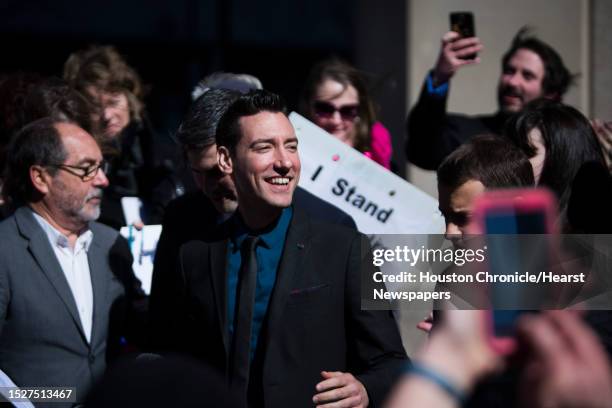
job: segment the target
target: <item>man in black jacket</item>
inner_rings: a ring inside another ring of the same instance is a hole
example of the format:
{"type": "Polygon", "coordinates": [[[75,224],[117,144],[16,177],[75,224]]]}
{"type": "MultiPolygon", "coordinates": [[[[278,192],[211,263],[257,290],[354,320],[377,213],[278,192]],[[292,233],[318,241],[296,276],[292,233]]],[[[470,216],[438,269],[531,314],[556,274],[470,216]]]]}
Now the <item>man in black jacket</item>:
{"type": "Polygon", "coordinates": [[[373,269],[366,238],[353,229],[314,220],[291,203],[299,179],[300,166],[295,133],[277,96],[265,91],[256,91],[239,98],[225,113],[217,133],[219,167],[223,174],[230,176],[236,188],[238,207],[232,218],[208,241],[194,241],[183,246],[180,251],[176,284],[164,287],[175,291],[163,307],[175,316],[167,328],[174,334],[166,349],[191,354],[222,373],[235,394],[241,396],[245,405],[275,407],[320,405],[340,400],[345,406],[363,407],[381,404],[406,358],[395,322],[390,312],[361,310],[361,292],[360,271],[364,266],[373,269]]]}
{"type": "MultiPolygon", "coordinates": [[[[218,123],[226,109],[240,96],[240,92],[224,89],[209,89],[195,101],[186,116],[177,133],[177,139],[183,150],[199,190],[185,194],[170,203],[165,212],[162,231],[156,252],[150,300],[151,330],[155,335],[152,339],[154,348],[162,349],[167,341],[166,336],[173,335],[163,328],[174,317],[162,306],[167,302],[162,298],[170,292],[165,289],[174,282],[174,275],[180,247],[191,240],[202,239],[210,239],[218,231],[216,227],[228,219],[237,208],[236,188],[230,177],[221,173],[217,163],[217,148],[215,138],[218,123]]],[[[356,229],[354,221],[350,216],[337,208],[302,189],[298,188],[295,193],[294,203],[310,215],[318,219],[356,229]]]]}
{"type": "Polygon", "coordinates": [[[447,113],[446,107],[450,81],[456,72],[464,66],[481,62],[477,54],[483,47],[478,37],[460,38],[456,32],[448,32],[443,36],[438,61],[427,76],[418,101],[411,111],[407,122],[408,134],[406,153],[410,162],[424,169],[435,171],[444,158],[462,144],[476,135],[486,133],[501,134],[506,120],[508,116],[521,110],[526,103],[537,98],[544,97],[560,101],[572,82],[572,76],[555,50],[547,44],[528,33],[527,29],[523,27],[516,35],[509,49],[502,58],[502,71],[498,84],[498,111],[494,114],[471,116],[447,113]]]}

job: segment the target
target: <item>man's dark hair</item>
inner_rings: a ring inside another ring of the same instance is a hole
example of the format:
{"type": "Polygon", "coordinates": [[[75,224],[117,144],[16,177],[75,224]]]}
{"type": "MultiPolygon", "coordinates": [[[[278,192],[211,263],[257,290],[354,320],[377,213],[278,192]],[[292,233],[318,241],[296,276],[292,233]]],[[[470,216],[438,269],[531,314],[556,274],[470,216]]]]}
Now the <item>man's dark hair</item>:
{"type": "Polygon", "coordinates": [[[574,77],[564,64],[561,57],[552,47],[531,34],[531,27],[522,27],[515,36],[508,51],[504,55],[502,59],[502,71],[506,67],[513,55],[520,49],[526,49],[531,51],[538,55],[542,61],[544,66],[545,72],[542,84],[542,88],[544,95],[555,100],[560,101],[563,96],[573,82],[574,77]]]}
{"type": "Polygon", "coordinates": [[[540,179],[538,184],[549,188],[557,195],[561,212],[565,209],[571,193],[571,185],[580,167],[587,162],[605,163],[597,137],[588,119],[573,107],[546,99],[539,99],[528,103],[521,112],[514,116],[506,123],[505,134],[513,142],[530,158],[536,155],[536,149],[529,140],[529,133],[536,128],[541,132],[542,138],[546,151],[540,179]]]}
{"type": "Polygon", "coordinates": [[[240,118],[247,116],[251,116],[265,111],[270,112],[287,114],[286,109],[286,105],[280,96],[271,92],[264,90],[255,90],[239,97],[227,110],[223,116],[219,124],[216,135],[217,146],[225,146],[233,154],[241,136],[240,118]]]}
{"type": "Polygon", "coordinates": [[[241,96],[240,92],[226,89],[209,89],[193,102],[178,130],[175,137],[185,150],[198,150],[216,143],[215,137],[218,125],[220,120],[231,104],[241,96]]]}
{"type": "MultiPolygon", "coordinates": [[[[5,199],[13,209],[30,202],[37,201],[39,194],[32,184],[29,172],[32,165],[47,166],[61,164],[66,160],[67,154],[58,131],[55,125],[62,122],[71,123],[53,118],[42,118],[27,125],[17,133],[8,149],[7,161],[3,178],[4,182],[2,192],[5,199]]],[[[57,168],[49,167],[48,171],[52,176],[57,172],[57,168]]]]}
{"type": "Polygon", "coordinates": [[[526,155],[511,143],[500,136],[494,135],[480,135],[462,145],[452,153],[442,162],[437,171],[438,183],[453,189],[457,188],[470,180],[480,181],[488,189],[495,188],[532,187],[535,183],[532,167],[526,155]]]}

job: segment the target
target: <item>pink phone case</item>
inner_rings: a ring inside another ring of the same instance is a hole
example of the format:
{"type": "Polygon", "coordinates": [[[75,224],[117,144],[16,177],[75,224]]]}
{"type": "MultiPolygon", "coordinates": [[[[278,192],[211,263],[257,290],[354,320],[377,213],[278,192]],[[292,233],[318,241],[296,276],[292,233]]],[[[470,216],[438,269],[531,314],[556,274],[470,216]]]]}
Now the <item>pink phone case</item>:
{"type": "MultiPolygon", "coordinates": [[[[506,209],[515,212],[517,215],[536,212],[544,215],[547,234],[556,234],[557,203],[554,195],[546,189],[505,189],[488,191],[475,202],[472,218],[473,220],[468,231],[472,234],[486,234],[486,216],[491,212],[495,212],[506,209]]],[[[506,355],[513,353],[517,346],[515,339],[511,337],[495,337],[494,332],[494,322],[492,310],[487,315],[484,327],[488,331],[487,335],[491,348],[499,354],[506,355]]]]}

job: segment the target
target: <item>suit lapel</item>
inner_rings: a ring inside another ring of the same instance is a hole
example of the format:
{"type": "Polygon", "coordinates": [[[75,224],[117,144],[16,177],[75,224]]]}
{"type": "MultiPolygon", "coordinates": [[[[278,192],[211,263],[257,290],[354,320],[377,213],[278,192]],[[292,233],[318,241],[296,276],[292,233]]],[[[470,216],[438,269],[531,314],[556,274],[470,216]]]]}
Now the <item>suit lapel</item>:
{"type": "Polygon", "coordinates": [[[102,248],[94,235],[93,240],[88,251],[88,264],[89,264],[93,296],[93,310],[92,323],[91,344],[94,345],[102,329],[100,325],[103,320],[99,318],[104,312],[104,306],[106,301],[108,280],[105,277],[104,269],[108,263],[102,248]]]}
{"type": "Polygon", "coordinates": [[[227,359],[229,353],[229,343],[227,325],[227,248],[228,244],[227,240],[221,240],[210,243],[209,247],[210,275],[212,282],[218,319],[227,359]]]}
{"type": "MultiPolygon", "coordinates": [[[[294,207],[294,213],[288,231],[283,252],[277,273],[276,282],[269,307],[268,316],[268,325],[267,336],[269,339],[273,338],[275,333],[282,325],[282,318],[289,293],[293,286],[294,279],[302,274],[307,257],[310,242],[309,225],[308,220],[303,213],[294,207]]],[[[270,344],[269,340],[266,344],[270,344]]]]}
{"type": "Polygon", "coordinates": [[[87,342],[83,330],[75,301],[67,281],[55,254],[49,243],[47,236],[34,218],[28,208],[22,207],[16,211],[15,216],[18,227],[22,235],[29,240],[29,250],[40,268],[46,276],[62,300],[77,327],[84,341],[87,342]]]}

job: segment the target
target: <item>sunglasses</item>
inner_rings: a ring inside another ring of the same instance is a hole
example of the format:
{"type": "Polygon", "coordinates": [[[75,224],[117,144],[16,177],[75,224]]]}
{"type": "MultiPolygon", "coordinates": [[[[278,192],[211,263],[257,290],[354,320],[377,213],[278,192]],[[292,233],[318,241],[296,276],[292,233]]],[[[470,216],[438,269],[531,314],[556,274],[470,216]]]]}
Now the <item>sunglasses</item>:
{"type": "Polygon", "coordinates": [[[359,113],[358,110],[359,106],[358,104],[344,105],[337,108],[333,105],[327,102],[321,101],[315,101],[313,105],[314,112],[318,117],[327,119],[332,117],[338,111],[343,121],[353,121],[357,118],[359,113]]]}

